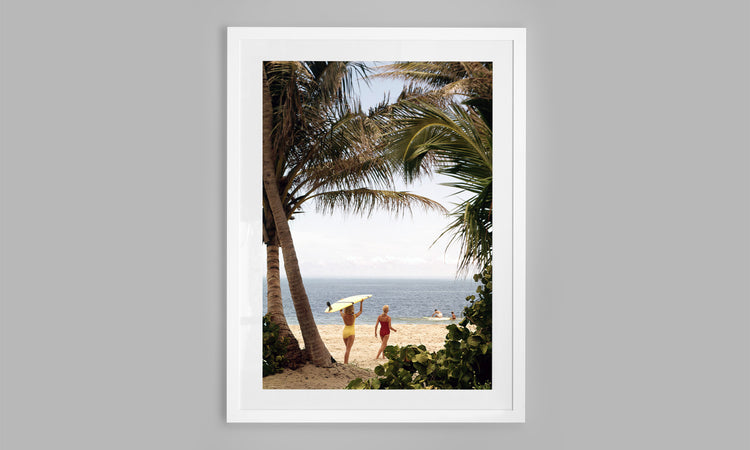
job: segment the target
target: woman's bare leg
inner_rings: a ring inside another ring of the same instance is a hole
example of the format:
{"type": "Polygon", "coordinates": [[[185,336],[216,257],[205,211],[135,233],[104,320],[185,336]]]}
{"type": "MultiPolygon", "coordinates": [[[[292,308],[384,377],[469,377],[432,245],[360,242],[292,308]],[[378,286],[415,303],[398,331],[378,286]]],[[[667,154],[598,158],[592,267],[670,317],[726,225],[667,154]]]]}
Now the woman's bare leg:
{"type": "Polygon", "coordinates": [[[344,360],[345,364],[348,364],[349,357],[351,348],[352,348],[355,336],[349,336],[344,340],[346,345],[345,356],[344,360]]]}
{"type": "Polygon", "coordinates": [[[382,343],[380,348],[376,357],[376,360],[382,353],[383,355],[383,359],[385,359],[384,355],[384,351],[387,345],[387,344],[390,334],[383,336],[381,338],[382,343]]]}

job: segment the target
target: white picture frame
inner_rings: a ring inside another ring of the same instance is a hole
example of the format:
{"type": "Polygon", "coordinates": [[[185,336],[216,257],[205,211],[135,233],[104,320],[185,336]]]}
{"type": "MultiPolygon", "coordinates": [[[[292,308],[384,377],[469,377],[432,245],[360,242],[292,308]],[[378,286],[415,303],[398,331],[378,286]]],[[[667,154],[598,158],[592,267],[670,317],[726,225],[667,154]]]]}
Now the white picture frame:
{"type": "Polygon", "coordinates": [[[227,422],[525,422],[525,165],[526,56],[525,28],[477,29],[445,28],[257,28],[229,27],[227,35],[227,412],[227,422]],[[262,279],[265,273],[261,212],[262,194],[261,162],[262,134],[261,126],[262,64],[264,60],[313,60],[390,61],[395,60],[494,61],[493,147],[493,389],[485,391],[444,390],[438,391],[317,391],[263,390],[261,364],[262,279]]]}

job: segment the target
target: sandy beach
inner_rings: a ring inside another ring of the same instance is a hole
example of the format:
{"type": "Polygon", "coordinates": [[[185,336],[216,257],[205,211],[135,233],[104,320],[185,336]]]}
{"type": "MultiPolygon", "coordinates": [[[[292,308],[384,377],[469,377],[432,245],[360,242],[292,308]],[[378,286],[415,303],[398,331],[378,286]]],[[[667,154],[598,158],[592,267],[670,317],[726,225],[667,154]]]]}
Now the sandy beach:
{"type": "MultiPolygon", "coordinates": [[[[333,368],[325,369],[308,365],[295,371],[286,370],[282,373],[263,378],[264,389],[341,389],[352,379],[359,377],[365,378],[375,376],[371,369],[387,360],[382,359],[374,360],[381,342],[379,337],[374,336],[374,324],[355,324],[355,341],[351,351],[348,365],[343,365],[345,348],[342,336],[343,325],[319,325],[318,328],[322,338],[337,363],[333,368]]],[[[428,351],[436,351],[443,348],[446,333],[446,326],[453,322],[447,321],[447,323],[434,324],[392,324],[398,331],[392,331],[387,345],[425,345],[428,351]]],[[[289,325],[292,331],[302,343],[301,333],[298,325],[289,325]]]]}

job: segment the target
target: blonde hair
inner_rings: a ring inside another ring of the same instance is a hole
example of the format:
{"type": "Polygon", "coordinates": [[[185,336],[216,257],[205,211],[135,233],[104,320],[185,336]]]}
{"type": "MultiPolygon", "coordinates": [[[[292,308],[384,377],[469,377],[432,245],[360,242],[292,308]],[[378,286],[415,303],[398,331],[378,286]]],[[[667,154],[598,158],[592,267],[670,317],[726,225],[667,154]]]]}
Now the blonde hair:
{"type": "Polygon", "coordinates": [[[384,313],[387,313],[389,310],[389,305],[384,305],[382,309],[384,313]]]}

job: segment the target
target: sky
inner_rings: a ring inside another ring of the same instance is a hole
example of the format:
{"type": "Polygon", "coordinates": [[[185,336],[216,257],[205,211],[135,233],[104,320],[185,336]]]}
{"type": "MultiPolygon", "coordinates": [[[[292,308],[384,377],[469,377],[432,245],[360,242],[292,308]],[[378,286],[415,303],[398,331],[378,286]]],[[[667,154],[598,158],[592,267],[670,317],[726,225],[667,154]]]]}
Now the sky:
{"type": "MultiPolygon", "coordinates": [[[[377,211],[369,218],[339,213],[325,215],[315,212],[314,205],[305,205],[303,214],[297,214],[290,224],[295,246],[303,277],[318,278],[435,278],[452,279],[456,277],[458,246],[454,244],[446,250],[449,239],[444,237],[432,245],[451,220],[443,213],[415,208],[412,214],[396,216],[392,213],[377,211]]],[[[430,179],[422,180],[418,185],[402,186],[398,189],[422,195],[439,202],[449,210],[453,209],[452,204],[458,201],[453,188],[439,185],[451,179],[436,174],[430,179]]],[[[383,99],[383,94],[390,91],[393,100],[401,90],[402,82],[393,80],[373,79],[370,86],[360,83],[360,100],[365,110],[383,99]]]]}

